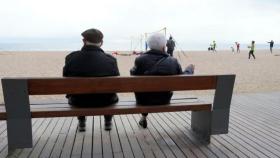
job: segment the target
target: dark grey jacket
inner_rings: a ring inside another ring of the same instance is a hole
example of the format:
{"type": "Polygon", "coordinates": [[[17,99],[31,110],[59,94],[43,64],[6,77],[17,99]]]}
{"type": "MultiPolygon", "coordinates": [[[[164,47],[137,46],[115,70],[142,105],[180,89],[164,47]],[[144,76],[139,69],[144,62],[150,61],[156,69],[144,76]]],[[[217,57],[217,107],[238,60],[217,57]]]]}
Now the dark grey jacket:
{"type": "MultiPolygon", "coordinates": [[[[81,51],[77,51],[73,52],[66,56],[65,65],[63,69],[63,77],[94,77],[115,76],[120,76],[119,72],[116,59],[112,56],[104,52],[101,48],[94,46],[84,46],[81,51]]],[[[114,93],[104,94],[88,94],[76,95],[68,94],[66,97],[68,98],[69,104],[77,106],[96,106],[107,105],[112,104],[118,101],[118,96],[114,93]]]]}
{"type": "MultiPolygon", "coordinates": [[[[155,50],[151,50],[136,58],[134,67],[130,70],[131,75],[173,75],[182,74],[182,70],[180,65],[176,59],[163,52],[155,50]]],[[[135,93],[137,103],[140,104],[144,105],[151,104],[157,105],[162,104],[167,104],[169,103],[173,93],[171,92],[148,92],[144,93],[135,93]]]]}
{"type": "Polygon", "coordinates": [[[170,38],[167,42],[166,47],[167,45],[167,49],[173,51],[175,47],[175,42],[171,39],[170,38]]]}

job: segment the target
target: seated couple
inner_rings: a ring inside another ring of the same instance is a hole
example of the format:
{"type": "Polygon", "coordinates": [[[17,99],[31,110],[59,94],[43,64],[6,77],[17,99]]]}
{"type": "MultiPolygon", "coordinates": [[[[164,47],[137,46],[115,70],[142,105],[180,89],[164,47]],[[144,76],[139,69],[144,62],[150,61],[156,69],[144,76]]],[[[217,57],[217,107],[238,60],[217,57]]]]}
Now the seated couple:
{"type": "MultiPolygon", "coordinates": [[[[95,77],[116,76],[120,75],[118,68],[116,59],[112,56],[104,52],[101,48],[103,41],[103,36],[102,32],[96,29],[89,29],[82,33],[84,45],[80,51],[73,52],[66,56],[65,63],[63,70],[63,76],[68,77],[95,77]]],[[[150,49],[150,50],[136,58],[134,67],[130,71],[131,75],[174,75],[186,73],[189,74],[193,74],[194,70],[194,65],[189,65],[183,73],[180,65],[176,59],[170,56],[165,52],[166,40],[164,35],[160,34],[153,34],[148,39],[147,43],[150,49]]],[[[68,99],[69,104],[76,107],[91,107],[92,105],[97,106],[107,106],[118,102],[118,97],[116,93],[107,93],[105,94],[71,94],[65,95],[68,99]]],[[[173,92],[147,92],[145,93],[135,93],[136,100],[137,104],[146,105],[153,105],[168,104],[172,96],[173,92]]],[[[112,115],[105,115],[105,130],[111,130],[112,126],[112,115]]],[[[86,120],[85,116],[78,116],[79,124],[79,131],[85,131],[86,120]]],[[[146,118],[148,113],[143,114],[139,123],[143,128],[147,128],[147,122],[146,118]]]]}

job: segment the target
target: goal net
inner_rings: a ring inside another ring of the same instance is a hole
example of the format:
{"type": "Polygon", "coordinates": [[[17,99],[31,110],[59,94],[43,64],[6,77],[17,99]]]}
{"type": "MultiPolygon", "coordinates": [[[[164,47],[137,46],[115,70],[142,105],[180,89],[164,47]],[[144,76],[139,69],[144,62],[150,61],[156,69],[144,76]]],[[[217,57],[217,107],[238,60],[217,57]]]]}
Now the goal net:
{"type": "Polygon", "coordinates": [[[155,33],[161,33],[165,35],[166,37],[166,27],[165,27],[161,29],[156,31],[151,32],[147,32],[138,36],[132,36],[131,39],[131,47],[130,45],[131,51],[140,51],[147,50],[148,48],[147,44],[147,40],[149,36],[155,33]]]}

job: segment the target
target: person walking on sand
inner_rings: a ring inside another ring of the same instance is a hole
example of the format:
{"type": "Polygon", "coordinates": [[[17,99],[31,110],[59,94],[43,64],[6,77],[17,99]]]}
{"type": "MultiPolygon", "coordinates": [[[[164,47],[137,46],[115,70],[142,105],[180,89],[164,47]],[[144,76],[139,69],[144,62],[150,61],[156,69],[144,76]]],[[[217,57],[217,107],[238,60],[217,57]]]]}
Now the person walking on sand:
{"type": "Polygon", "coordinates": [[[256,59],[254,54],[255,48],[255,41],[252,41],[251,46],[248,46],[249,49],[250,47],[249,56],[249,60],[251,56],[252,55],[254,59],[256,59]]]}
{"type": "Polygon", "coordinates": [[[213,52],[218,52],[216,50],[216,46],[217,46],[215,41],[213,41],[213,46],[212,44],[213,52]]]}
{"type": "Polygon", "coordinates": [[[236,46],[237,50],[236,48],[236,53],[240,53],[240,43],[236,42],[235,41],[236,46]]]}
{"type": "Polygon", "coordinates": [[[274,42],[272,39],[270,42],[266,42],[270,44],[270,51],[272,54],[274,43],[274,42]]]}
{"type": "Polygon", "coordinates": [[[233,54],[235,53],[234,46],[232,46],[230,47],[233,54]]]}
{"type": "Polygon", "coordinates": [[[173,56],[173,52],[175,47],[175,43],[171,35],[169,38],[169,39],[166,44],[167,50],[167,54],[170,54],[168,55],[173,56]]]}

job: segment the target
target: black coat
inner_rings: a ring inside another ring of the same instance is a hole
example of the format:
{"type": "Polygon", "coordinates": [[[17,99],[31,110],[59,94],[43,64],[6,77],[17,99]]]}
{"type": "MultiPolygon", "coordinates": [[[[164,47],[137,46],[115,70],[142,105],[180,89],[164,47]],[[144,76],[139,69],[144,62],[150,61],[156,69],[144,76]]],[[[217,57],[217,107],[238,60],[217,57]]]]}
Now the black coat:
{"type": "MultiPolygon", "coordinates": [[[[130,70],[131,75],[173,75],[182,74],[182,70],[180,65],[176,59],[163,52],[155,50],[151,50],[136,58],[134,67],[130,70]]],[[[146,92],[144,93],[135,93],[137,103],[142,105],[153,104],[157,105],[162,104],[167,104],[169,103],[173,93],[171,92],[146,92]]]]}
{"type": "MultiPolygon", "coordinates": [[[[73,52],[66,56],[65,65],[63,69],[63,77],[94,77],[115,76],[120,76],[119,72],[116,59],[112,56],[104,52],[101,48],[94,46],[84,46],[81,51],[77,51],[73,52]]],[[[105,94],[86,94],[76,95],[68,94],[67,96],[69,104],[77,106],[94,106],[109,105],[114,103],[118,101],[118,96],[114,93],[107,93],[105,94]]]]}

